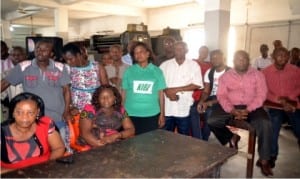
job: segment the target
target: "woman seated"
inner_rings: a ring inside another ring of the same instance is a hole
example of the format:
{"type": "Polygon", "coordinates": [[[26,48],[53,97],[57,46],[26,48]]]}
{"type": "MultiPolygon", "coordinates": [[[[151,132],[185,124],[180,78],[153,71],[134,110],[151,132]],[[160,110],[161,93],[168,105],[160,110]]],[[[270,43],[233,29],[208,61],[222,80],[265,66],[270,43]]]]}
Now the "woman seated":
{"type": "Polygon", "coordinates": [[[55,129],[54,121],[48,117],[44,115],[44,101],[38,96],[28,92],[22,93],[16,96],[11,100],[9,110],[9,118],[1,124],[1,173],[13,169],[21,168],[62,157],[65,151],[65,147],[60,135],[55,129]]]}
{"type": "Polygon", "coordinates": [[[88,144],[93,147],[102,146],[109,143],[112,143],[121,139],[125,139],[133,136],[135,132],[134,126],[127,114],[121,106],[122,99],[120,94],[117,88],[109,85],[101,85],[94,93],[92,99],[92,105],[86,105],[81,113],[81,116],[79,124],[80,131],[80,135],[79,139],[81,144],[88,144]]]}

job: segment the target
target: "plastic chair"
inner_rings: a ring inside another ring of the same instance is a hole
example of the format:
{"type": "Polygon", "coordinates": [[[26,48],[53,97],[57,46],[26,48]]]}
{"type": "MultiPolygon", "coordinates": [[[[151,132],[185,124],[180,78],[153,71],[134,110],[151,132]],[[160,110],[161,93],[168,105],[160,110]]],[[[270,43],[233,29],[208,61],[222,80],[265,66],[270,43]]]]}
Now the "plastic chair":
{"type": "Polygon", "coordinates": [[[80,113],[74,116],[73,115],[73,120],[69,121],[68,120],[68,125],[70,133],[70,147],[76,151],[79,152],[81,152],[89,150],[91,147],[87,145],[80,145],[77,143],[77,139],[78,139],[80,133],[79,131],[79,127],[80,113]]]}

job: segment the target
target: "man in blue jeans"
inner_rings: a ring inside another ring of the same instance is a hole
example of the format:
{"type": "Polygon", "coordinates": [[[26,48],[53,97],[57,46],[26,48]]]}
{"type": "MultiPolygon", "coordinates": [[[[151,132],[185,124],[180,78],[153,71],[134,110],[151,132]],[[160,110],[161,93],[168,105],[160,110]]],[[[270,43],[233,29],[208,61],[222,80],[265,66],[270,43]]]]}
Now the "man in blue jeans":
{"type": "Polygon", "coordinates": [[[165,113],[166,119],[165,129],[170,131],[174,131],[177,126],[178,133],[186,135],[189,135],[190,131],[190,117],[189,113],[191,105],[193,104],[193,100],[192,96],[193,90],[203,87],[201,71],[198,65],[195,61],[186,59],[186,54],[188,50],[186,43],[182,42],[176,42],[174,46],[175,54],[175,58],[169,60],[162,63],[160,67],[162,70],[166,81],[167,87],[164,91],[165,95],[165,113]]]}
{"type": "Polygon", "coordinates": [[[283,122],[286,116],[288,116],[294,133],[298,141],[299,149],[300,147],[300,104],[299,100],[300,92],[300,69],[293,65],[288,63],[289,57],[289,51],[285,48],[282,47],[275,49],[273,53],[274,63],[262,71],[265,76],[268,89],[267,98],[265,104],[268,108],[268,112],[271,118],[272,125],[273,129],[272,144],[272,150],[270,163],[271,167],[275,167],[275,161],[276,161],[279,149],[278,140],[282,122],[283,122]]]}
{"type": "Polygon", "coordinates": [[[197,109],[199,113],[204,115],[202,115],[204,119],[200,120],[203,121],[202,129],[201,133],[202,133],[203,140],[208,140],[210,134],[210,130],[208,126],[207,121],[208,117],[211,115],[212,111],[212,106],[218,103],[216,96],[218,85],[218,81],[221,76],[230,68],[226,66],[224,56],[222,51],[220,50],[213,50],[210,54],[210,61],[211,59],[212,68],[208,69],[204,76],[204,88],[199,102],[197,106],[197,109]]]}

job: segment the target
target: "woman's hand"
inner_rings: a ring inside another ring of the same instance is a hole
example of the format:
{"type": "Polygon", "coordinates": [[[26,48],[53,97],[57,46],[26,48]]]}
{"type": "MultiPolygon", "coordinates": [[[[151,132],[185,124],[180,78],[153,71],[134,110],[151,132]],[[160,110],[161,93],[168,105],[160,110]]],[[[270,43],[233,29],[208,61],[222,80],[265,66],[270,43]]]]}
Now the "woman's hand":
{"type": "Polygon", "coordinates": [[[97,141],[97,145],[95,146],[100,147],[106,145],[106,141],[102,139],[101,139],[97,141]]]}
{"type": "Polygon", "coordinates": [[[100,139],[101,140],[106,144],[114,143],[115,142],[121,139],[122,136],[120,136],[120,133],[115,133],[117,134],[108,135],[110,136],[105,136],[100,139]]]}
{"type": "Polygon", "coordinates": [[[159,128],[163,128],[165,125],[165,116],[162,114],[160,114],[158,120],[158,126],[159,128]]]}

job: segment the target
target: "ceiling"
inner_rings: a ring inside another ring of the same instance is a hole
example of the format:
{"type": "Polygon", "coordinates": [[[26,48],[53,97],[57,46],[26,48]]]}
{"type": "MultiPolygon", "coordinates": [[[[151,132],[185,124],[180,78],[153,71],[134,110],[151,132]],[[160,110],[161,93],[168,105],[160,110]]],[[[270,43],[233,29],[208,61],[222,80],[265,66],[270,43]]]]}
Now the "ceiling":
{"type": "MultiPolygon", "coordinates": [[[[54,18],[54,10],[58,8],[64,8],[68,9],[68,13],[69,19],[86,19],[99,17],[111,15],[124,15],[133,16],[137,15],[142,11],[149,8],[156,8],[191,2],[193,2],[196,0],[1,0],[1,16],[3,20],[10,21],[11,24],[19,24],[28,25],[29,16],[31,16],[35,19],[39,19],[54,18]],[[19,9],[23,11],[17,10],[19,9]]],[[[33,24],[43,26],[43,24],[37,24],[33,24]]]]}
{"type": "MultiPolygon", "coordinates": [[[[153,8],[157,8],[187,3],[203,2],[208,0],[1,0],[1,19],[7,21],[11,24],[23,27],[27,27],[34,28],[32,27],[53,26],[54,24],[54,18],[55,10],[62,8],[67,9],[69,20],[80,20],[100,17],[113,15],[128,16],[135,16],[133,17],[141,16],[148,9],[153,8]]],[[[300,16],[300,0],[231,0],[231,9],[233,16],[238,17],[245,13],[245,7],[251,5],[253,10],[252,15],[255,20],[257,17],[262,18],[266,15],[273,16],[281,16],[281,13],[288,13],[292,15],[300,16]],[[282,7],[288,9],[288,11],[283,11],[282,7]]],[[[250,13],[248,17],[252,17],[250,13]]]]}

